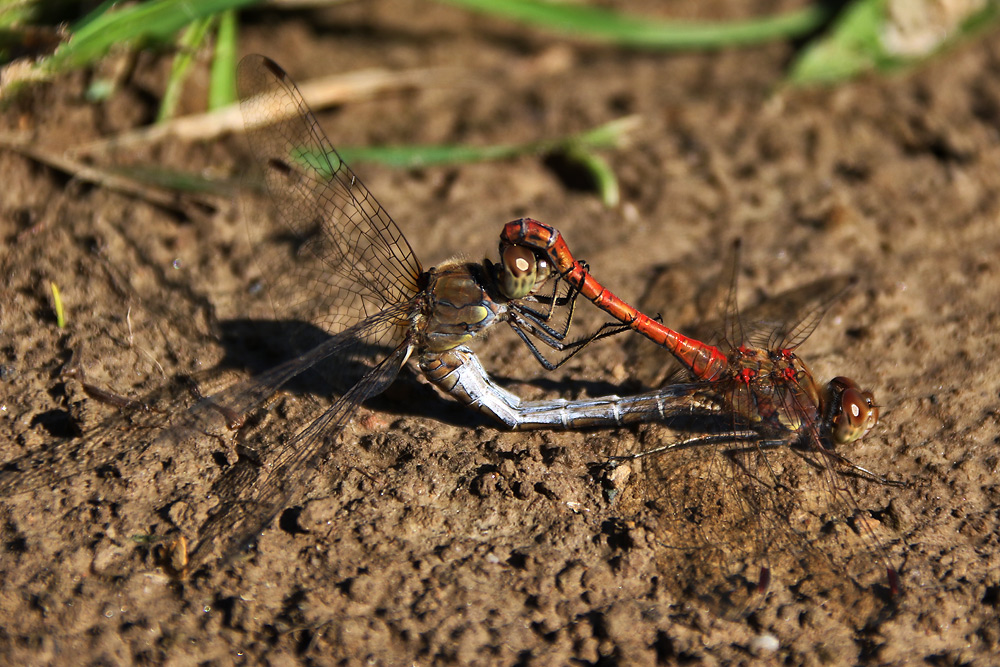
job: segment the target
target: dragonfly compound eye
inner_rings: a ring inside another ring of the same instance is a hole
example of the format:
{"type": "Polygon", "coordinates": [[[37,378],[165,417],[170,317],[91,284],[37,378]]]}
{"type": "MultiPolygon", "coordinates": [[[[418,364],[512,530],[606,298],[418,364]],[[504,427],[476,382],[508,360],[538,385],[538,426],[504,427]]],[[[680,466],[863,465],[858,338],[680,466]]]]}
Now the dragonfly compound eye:
{"type": "Polygon", "coordinates": [[[832,437],[835,443],[840,444],[850,443],[866,435],[877,423],[879,415],[879,409],[874,402],[874,398],[871,392],[861,390],[854,381],[847,378],[839,377],[831,381],[830,386],[831,394],[838,403],[832,421],[832,437]]]}
{"type": "Polygon", "coordinates": [[[511,245],[503,249],[501,256],[502,273],[501,280],[501,286],[505,296],[511,299],[519,299],[527,296],[535,289],[538,264],[534,252],[523,246],[511,245]]]}

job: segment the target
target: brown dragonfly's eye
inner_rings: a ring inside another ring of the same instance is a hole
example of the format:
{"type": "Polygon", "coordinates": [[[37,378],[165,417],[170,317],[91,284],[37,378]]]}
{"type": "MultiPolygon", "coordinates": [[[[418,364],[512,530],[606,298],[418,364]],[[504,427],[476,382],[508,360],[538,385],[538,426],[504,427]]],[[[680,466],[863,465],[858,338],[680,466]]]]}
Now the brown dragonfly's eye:
{"type": "Polygon", "coordinates": [[[845,444],[856,441],[866,435],[878,421],[879,411],[871,392],[862,390],[854,381],[843,377],[836,377],[829,383],[830,394],[835,402],[831,425],[831,437],[836,444],[845,444]]]}
{"type": "Polygon", "coordinates": [[[501,285],[504,295],[511,299],[518,299],[528,296],[535,288],[538,275],[538,268],[540,263],[533,252],[524,246],[511,245],[506,247],[501,253],[501,264],[502,268],[501,285]]]}

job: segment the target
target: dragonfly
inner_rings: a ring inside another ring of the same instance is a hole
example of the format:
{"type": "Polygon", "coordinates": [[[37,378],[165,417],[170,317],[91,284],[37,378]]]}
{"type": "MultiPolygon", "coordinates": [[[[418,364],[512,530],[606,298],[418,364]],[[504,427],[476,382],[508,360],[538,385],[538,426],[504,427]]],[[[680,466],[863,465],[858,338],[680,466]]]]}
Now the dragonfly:
{"type": "MultiPolygon", "coordinates": [[[[866,436],[878,422],[879,408],[872,393],[850,378],[836,377],[822,387],[796,351],[814,330],[831,303],[849,286],[850,278],[800,288],[789,301],[805,309],[801,319],[778,323],[771,313],[760,314],[755,323],[745,323],[735,303],[735,269],[725,310],[724,341],[714,345],[683,335],[623,301],[594,278],[586,265],[574,258],[558,230],[526,217],[506,224],[501,235],[501,247],[526,247],[546,255],[560,277],[617,321],[670,351],[683,372],[661,389],[625,398],[609,397],[594,399],[587,405],[576,404],[562,420],[590,426],[658,421],[677,424],[685,419],[714,424],[703,433],[681,438],[615,460],[655,458],[663,490],[661,494],[677,516],[685,516],[697,536],[690,540],[718,549],[720,560],[734,560],[729,551],[733,538],[724,533],[738,527],[755,534],[757,558],[764,558],[773,537],[761,522],[790,525],[787,517],[802,508],[783,506],[780,494],[767,491],[788,488],[782,477],[792,471],[776,462],[775,451],[782,447],[805,459],[821,476],[835,507],[852,518],[884,567],[891,595],[899,592],[899,577],[869,521],[859,518],[858,503],[838,473],[884,484],[899,485],[853,463],[836,450],[866,436]],[[739,507],[717,523],[727,528],[708,529],[710,514],[724,512],[716,505],[691,501],[699,494],[717,495],[720,484],[739,490],[728,494],[739,507]],[[695,462],[682,477],[678,459],[668,453],[695,462]],[[715,446],[725,446],[726,464],[713,454],[715,446]]],[[[743,577],[743,588],[759,597],[766,589],[772,573],[765,563],[755,577],[743,577]]]]}
{"type": "MultiPolygon", "coordinates": [[[[252,413],[295,378],[314,368],[326,374],[340,394],[328,409],[291,438],[270,448],[265,457],[248,452],[213,482],[211,494],[219,503],[201,527],[185,562],[193,570],[222,545],[226,557],[266,527],[299,491],[303,476],[331,451],[332,441],[361,403],[386,390],[412,358],[421,374],[444,393],[511,428],[558,426],[559,411],[540,411],[541,418],[532,416],[537,404],[525,401],[493,382],[468,344],[502,321],[510,326],[544,367],[551,370],[596,339],[615,332],[604,326],[592,336],[567,341],[578,294],[555,274],[546,256],[523,246],[505,246],[498,262],[452,261],[424,270],[397,224],[335,150],[291,78],[273,60],[253,54],[240,61],[237,79],[249,144],[269,197],[286,231],[299,242],[295,253],[286,253],[280,265],[269,264],[266,279],[276,285],[272,299],[289,297],[275,309],[306,318],[326,333],[324,340],[272,369],[204,398],[195,388],[196,404],[173,415],[112,397],[109,401],[135,410],[143,427],[160,434],[145,439],[140,448],[204,435],[239,431],[252,413]],[[537,343],[564,355],[558,362],[549,361],[537,343]]],[[[117,455],[109,452],[120,435],[110,430],[23,456],[0,467],[0,497],[106,464],[117,455]]]]}

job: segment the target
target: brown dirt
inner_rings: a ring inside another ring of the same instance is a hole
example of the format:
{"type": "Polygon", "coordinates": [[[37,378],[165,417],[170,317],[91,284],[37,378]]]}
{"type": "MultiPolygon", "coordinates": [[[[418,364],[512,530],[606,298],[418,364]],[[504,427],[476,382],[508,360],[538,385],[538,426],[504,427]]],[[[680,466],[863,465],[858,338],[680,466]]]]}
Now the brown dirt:
{"type": "MultiPolygon", "coordinates": [[[[664,265],[672,289],[646,301],[670,323],[688,318],[697,289],[722,271],[729,238],[745,238],[741,296],[768,295],[826,276],[855,272],[863,282],[814,333],[803,352],[818,377],[848,375],[873,388],[884,407],[877,430],[846,452],[860,466],[913,484],[904,489],[854,482],[854,495],[903,581],[900,595],[890,596],[871,545],[817,508],[808,552],[827,552],[831,577],[812,577],[774,552],[774,581],[747,615],[721,615],[692,595],[681,557],[665,550],[650,508],[607,493],[591,472],[604,455],[655,443],[663,428],[524,434],[502,432],[406,376],[346,428],[341,446],[309,478],[293,507],[232,564],[185,581],[171,577],[144,536],[188,534],[209,509],[203,490],[234,457],[218,440],[124,458],[116,465],[2,499],[0,646],[11,663],[109,663],[644,664],[684,662],[883,663],[988,664],[1000,645],[997,454],[1000,167],[1000,41],[993,35],[955,50],[918,71],[810,92],[773,90],[793,51],[782,45],[716,54],[651,55],[567,42],[430,3],[355,3],[316,14],[282,14],[244,28],[242,48],[272,56],[298,79],[366,67],[451,67],[448,79],[342,106],[320,118],[333,141],[348,144],[529,141],[582,130],[631,112],[643,122],[630,147],[606,154],[623,184],[623,206],[607,211],[588,190],[572,188],[538,158],[404,172],[363,164],[358,169],[428,266],[455,255],[493,255],[501,224],[526,214],[555,225],[604,282],[636,300],[664,265]]],[[[11,151],[0,153],[4,291],[0,306],[0,455],[4,461],[122,419],[59,372],[73,359],[92,382],[126,396],[142,396],[178,374],[252,364],[246,351],[236,358],[216,326],[251,314],[253,266],[236,203],[172,211],[76,181],[11,151]],[[68,327],[56,329],[48,282],[58,283],[68,308],[68,327]]],[[[148,122],[168,65],[166,58],[143,55],[121,92],[103,105],[83,101],[87,78],[77,74],[36,90],[3,112],[4,131],[27,132],[39,146],[57,150],[148,122]]],[[[525,397],[593,395],[632,387],[625,340],[604,341],[552,375],[540,371],[506,330],[481,346],[484,365],[525,397]]],[[[166,144],[115,160],[235,174],[247,155],[239,137],[209,145],[166,144]]],[[[286,436],[317,413],[322,398],[300,393],[282,397],[265,420],[286,436]]],[[[773,12],[775,3],[725,3],[694,3],[700,19],[773,12]]],[[[126,454],[148,439],[144,430],[112,428],[98,444],[126,454]]],[[[803,497],[830,498],[814,480],[801,479],[803,497]]],[[[639,347],[648,363],[664,363],[653,346],[639,347]]],[[[628,6],[654,14],[657,2],[628,6]]]]}

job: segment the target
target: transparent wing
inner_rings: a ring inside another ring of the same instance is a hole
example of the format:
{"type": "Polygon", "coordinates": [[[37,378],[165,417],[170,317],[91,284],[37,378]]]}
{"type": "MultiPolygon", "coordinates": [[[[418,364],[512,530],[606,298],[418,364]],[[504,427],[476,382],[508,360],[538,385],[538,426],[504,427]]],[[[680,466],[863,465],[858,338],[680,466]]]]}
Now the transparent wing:
{"type": "Polygon", "coordinates": [[[341,366],[348,366],[355,377],[371,370],[370,359],[389,344],[399,345],[413,303],[404,303],[383,311],[328,339],[309,352],[271,370],[197,402],[189,408],[193,396],[162,401],[155,395],[129,408],[126,415],[113,418],[81,437],[59,442],[4,463],[0,469],[0,497],[24,492],[42,485],[56,484],[85,472],[108,466],[125,457],[143,457],[149,448],[172,447],[203,439],[206,434],[216,435],[227,433],[235,417],[243,417],[265,401],[291,379],[327,359],[336,358],[341,366]]]}
{"type": "MultiPolygon", "coordinates": [[[[276,63],[258,54],[243,58],[238,69],[238,86],[249,143],[258,167],[262,170],[266,189],[294,243],[277,255],[262,247],[258,255],[277,311],[287,318],[310,320],[332,334],[392,304],[406,301],[418,292],[422,268],[399,228],[331,145],[294,83],[276,63]]],[[[260,219],[260,212],[248,211],[248,217],[260,219]]]]}
{"type": "Polygon", "coordinates": [[[244,382],[233,386],[206,399],[199,408],[202,412],[214,410],[237,416],[244,416],[274,393],[290,380],[313,368],[320,372],[337,374],[333,386],[342,393],[359,381],[386,351],[397,347],[405,335],[417,304],[412,300],[389,307],[325,340],[306,352],[244,382]]]}
{"type": "Polygon", "coordinates": [[[29,491],[44,485],[54,485],[83,473],[114,464],[117,460],[126,456],[142,456],[184,412],[183,407],[173,414],[170,407],[183,405],[183,399],[168,395],[177,391],[177,387],[161,389],[123,409],[123,414],[117,414],[79,437],[56,442],[8,461],[0,465],[0,496],[8,496],[29,491]]]}
{"type": "Polygon", "coordinates": [[[642,448],[673,446],[672,450],[642,459],[643,468],[623,499],[623,508],[632,509],[643,522],[653,527],[659,549],[659,569],[665,578],[684,582],[689,595],[705,603],[722,617],[738,617],[754,609],[763,600],[769,577],[778,577],[786,587],[798,576],[815,577],[832,573],[829,563],[822,563],[822,555],[802,533],[820,528],[802,521],[808,507],[816,505],[815,499],[800,490],[810,485],[797,477],[803,473],[801,462],[785,447],[762,441],[750,430],[727,433],[729,416],[717,415],[716,433],[691,437],[656,425],[642,429],[642,448]],[[690,438],[697,446],[679,446],[690,438]]]}
{"type": "Polygon", "coordinates": [[[817,280],[798,288],[786,291],[765,300],[742,314],[748,343],[767,349],[795,349],[809,337],[829,310],[857,281],[853,276],[839,276],[817,280]]]}
{"type": "Polygon", "coordinates": [[[241,458],[213,487],[213,492],[219,496],[221,505],[199,530],[198,541],[191,553],[190,562],[193,569],[208,561],[220,546],[223,559],[249,541],[281,511],[300,488],[302,478],[328,451],[333,438],[361,402],[381,392],[395,379],[409,355],[409,346],[401,345],[342,396],[324,413],[286,444],[270,454],[259,464],[241,458]]]}
{"type": "MultiPolygon", "coordinates": [[[[739,325],[725,324],[723,307],[732,306],[731,285],[724,280],[717,279],[695,292],[677,277],[681,269],[678,265],[657,268],[638,304],[640,310],[649,314],[662,313],[668,307],[670,314],[665,323],[688,336],[713,344],[726,346],[731,343],[747,343],[765,349],[795,349],[805,341],[826,314],[857,282],[854,276],[839,276],[821,279],[770,297],[739,312],[739,325]],[[726,340],[734,331],[743,337],[742,341],[726,340]]],[[[666,386],[690,377],[666,351],[657,353],[649,342],[637,337],[628,342],[628,356],[634,377],[643,386],[666,386]]]]}
{"type": "MultiPolygon", "coordinates": [[[[645,469],[635,487],[636,506],[655,527],[658,541],[664,546],[664,575],[688,583],[691,595],[707,601],[725,617],[749,611],[765,592],[759,587],[774,572],[786,583],[809,581],[814,590],[841,589],[844,594],[855,593],[854,580],[880,574],[874,563],[889,561],[873,529],[860,521],[861,540],[843,540],[858,510],[857,491],[841,458],[824,449],[821,418],[809,377],[802,378],[809,386],[774,381],[771,392],[759,384],[749,385],[735,379],[705,383],[699,395],[711,399],[700,404],[707,409],[689,424],[675,418],[666,420],[667,429],[649,426],[643,433],[647,441],[641,449],[665,449],[662,453],[642,459],[645,469]],[[849,553],[855,571],[848,576],[841,563],[829,556],[835,542],[838,553],[849,553]]],[[[723,325],[708,325],[709,333],[694,334],[704,340],[732,337],[732,343],[747,343],[766,350],[793,349],[811,333],[830,306],[854,282],[849,276],[823,280],[778,295],[742,312],[735,307],[735,270],[730,278],[723,325]]],[[[653,294],[661,300],[645,307],[655,312],[665,304],[662,275],[653,294]]],[[[634,356],[636,366],[651,365],[654,355],[647,350],[643,357],[634,356]]],[[[668,354],[662,351],[661,368],[675,368],[668,354]]],[[[674,373],[670,383],[688,376],[674,373]]]]}

